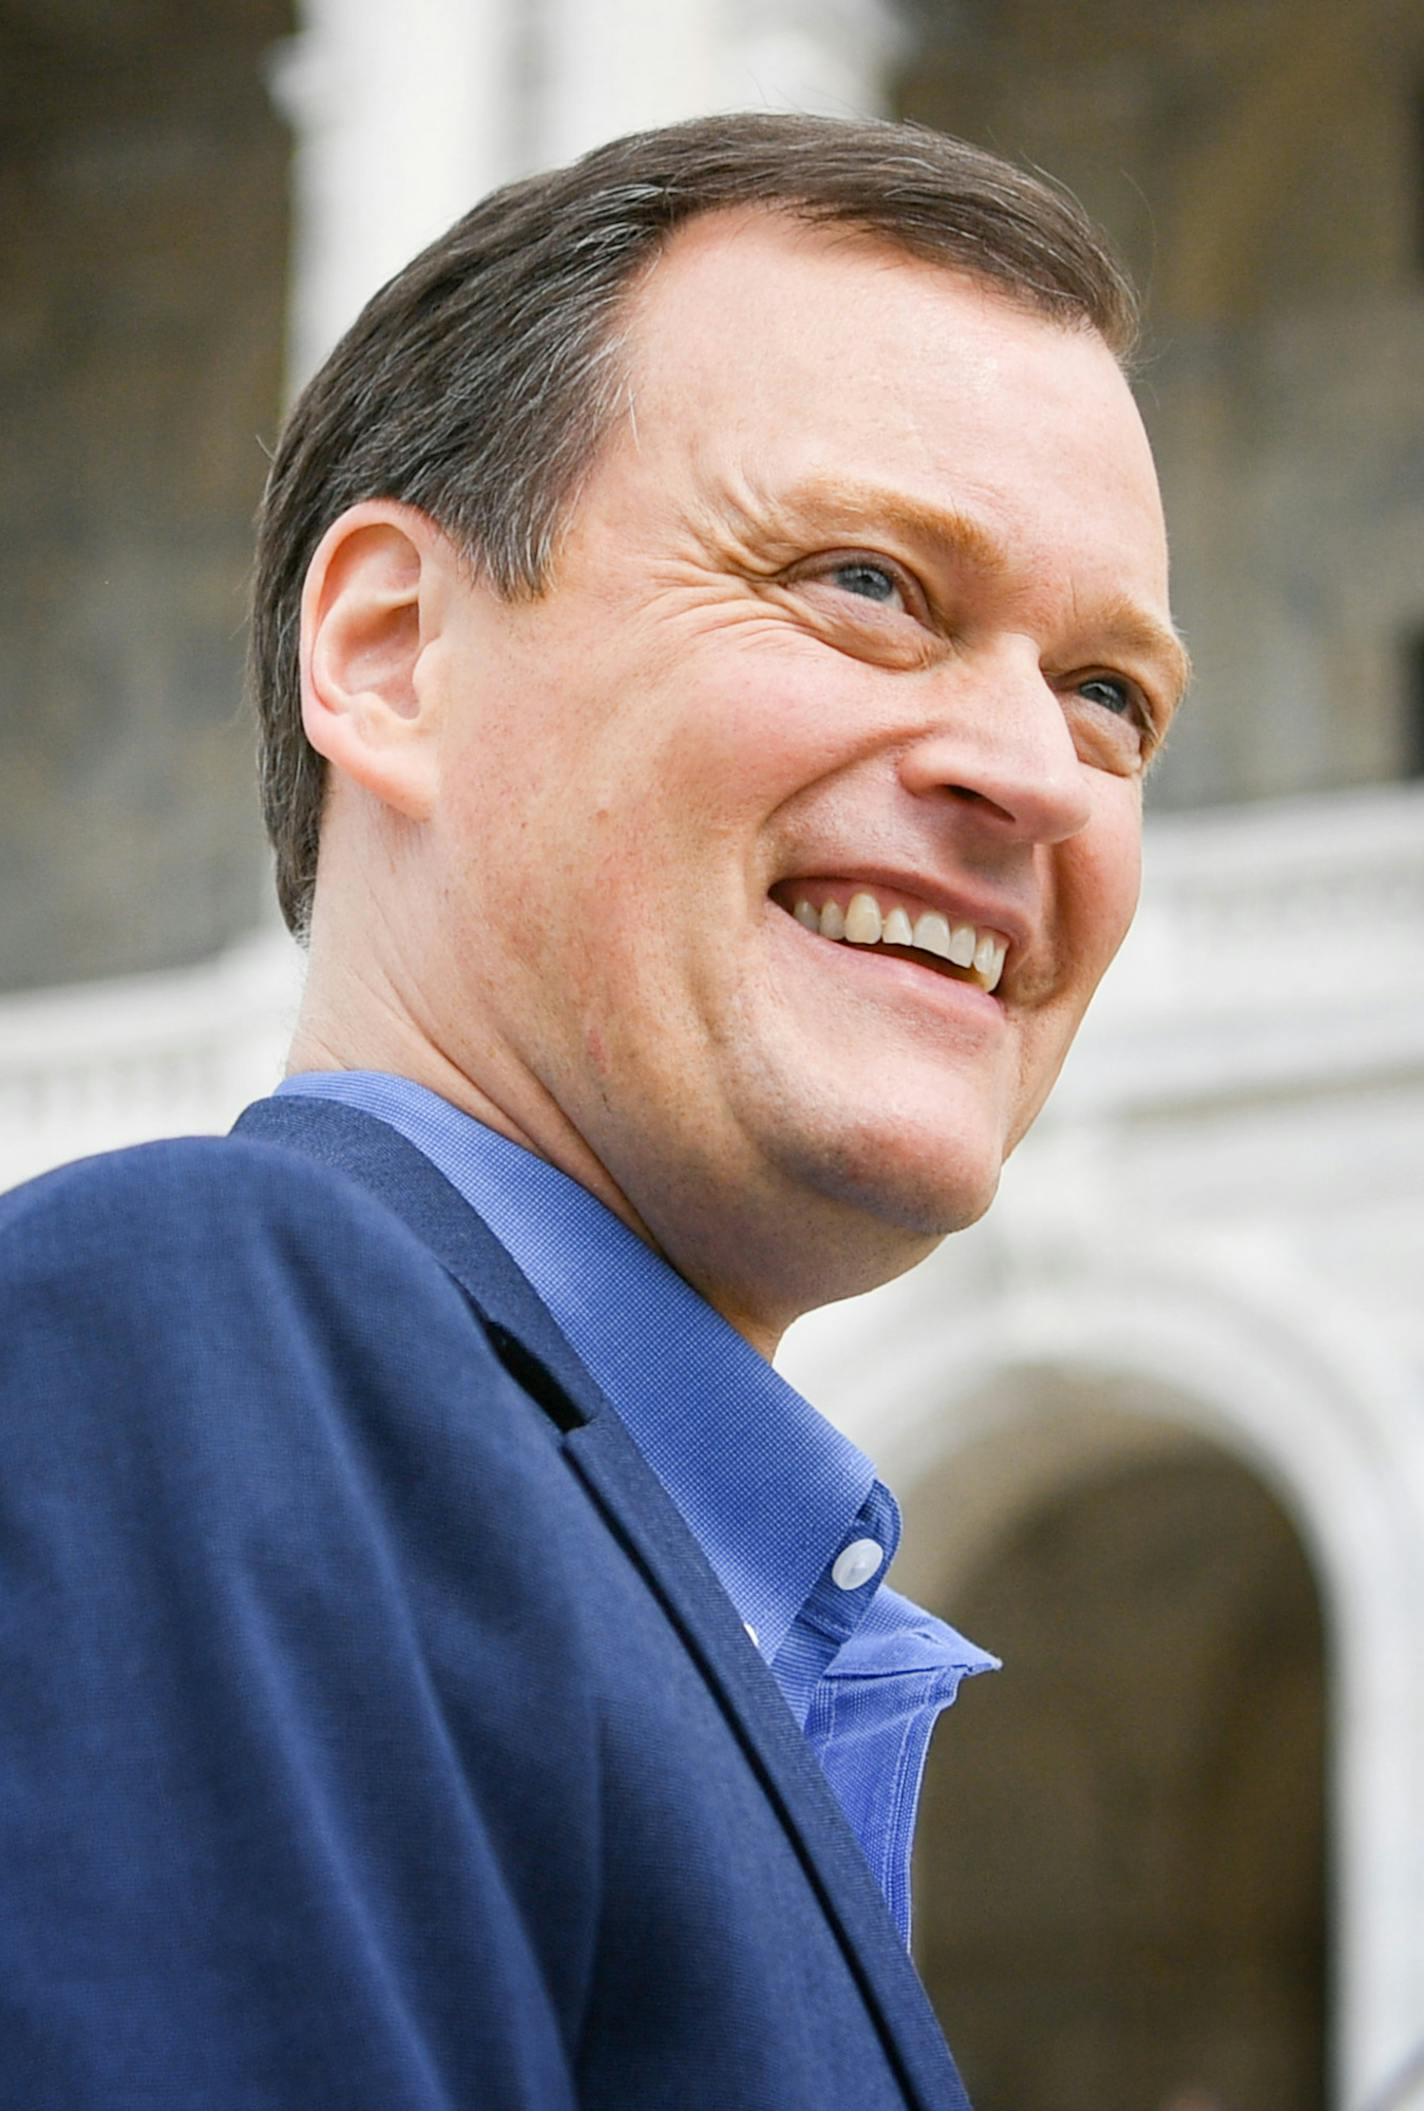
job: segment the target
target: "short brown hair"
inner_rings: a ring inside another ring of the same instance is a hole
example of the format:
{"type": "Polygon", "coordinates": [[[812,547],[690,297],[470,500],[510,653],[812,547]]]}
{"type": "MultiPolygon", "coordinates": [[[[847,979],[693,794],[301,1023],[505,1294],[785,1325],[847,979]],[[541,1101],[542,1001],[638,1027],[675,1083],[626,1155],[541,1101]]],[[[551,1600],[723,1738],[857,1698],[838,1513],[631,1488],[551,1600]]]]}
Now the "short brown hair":
{"type": "Polygon", "coordinates": [[[560,531],[622,398],[621,319],[634,281],[681,222],[719,208],[750,205],[869,232],[906,252],[972,275],[1053,320],[1094,330],[1124,363],[1136,344],[1137,302],[1124,272],[1076,202],[1059,189],[974,146],[912,124],[750,112],[700,119],[604,144],[570,166],[515,183],[485,198],[375,295],[292,408],[274,456],[261,512],[250,639],[250,683],[260,725],[262,799],[283,916],[299,939],[308,932],[325,774],[301,727],[298,663],[300,604],[306,570],[324,531],[349,506],[387,497],[420,508],[506,596],[537,595],[548,578],[560,531]]]}

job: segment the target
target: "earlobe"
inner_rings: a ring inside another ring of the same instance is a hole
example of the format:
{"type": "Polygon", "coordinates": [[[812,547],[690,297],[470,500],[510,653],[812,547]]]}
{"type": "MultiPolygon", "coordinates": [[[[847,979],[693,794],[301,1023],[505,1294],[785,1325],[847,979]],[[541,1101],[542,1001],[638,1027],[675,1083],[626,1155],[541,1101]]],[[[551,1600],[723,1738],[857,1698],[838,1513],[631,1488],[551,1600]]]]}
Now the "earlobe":
{"type": "Polygon", "coordinates": [[[327,530],[309,566],[302,603],[301,671],[303,723],[309,741],[334,769],[407,818],[424,821],[432,811],[437,787],[435,706],[422,681],[421,660],[428,638],[432,569],[438,569],[444,545],[440,532],[424,515],[391,501],[367,501],[347,511],[327,530]]]}

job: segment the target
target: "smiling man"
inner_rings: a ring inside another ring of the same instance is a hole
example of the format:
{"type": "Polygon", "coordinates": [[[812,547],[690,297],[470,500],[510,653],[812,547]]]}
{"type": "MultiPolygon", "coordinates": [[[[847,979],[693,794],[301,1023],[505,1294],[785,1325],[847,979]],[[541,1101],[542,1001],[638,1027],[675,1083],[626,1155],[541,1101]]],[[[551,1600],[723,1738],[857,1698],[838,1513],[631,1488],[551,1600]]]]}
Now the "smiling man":
{"type": "Polygon", "coordinates": [[[963,1678],[993,1661],[887,1585],[899,1519],[871,1464],[777,1378],[769,1358],[796,1315],[892,1278],[984,1211],[1130,921],[1137,892],[1142,780],[1182,691],[1154,469],[1123,371],[1132,297],[1072,203],[978,150],[904,127],[745,116],[628,139],[482,203],[374,300],[292,412],[266,498],[253,627],[266,802],[285,913],[311,954],[288,1080],[234,1132],[72,1167],[10,1198],[0,1231],[24,1322],[6,1329],[7,1399],[23,1402],[3,1483],[24,1560],[9,1679],[5,1866],[18,1890],[5,1959],[25,2106],[223,2105],[760,2111],[965,2103],[905,1950],[914,1805],[931,1727],[963,1678]]]}

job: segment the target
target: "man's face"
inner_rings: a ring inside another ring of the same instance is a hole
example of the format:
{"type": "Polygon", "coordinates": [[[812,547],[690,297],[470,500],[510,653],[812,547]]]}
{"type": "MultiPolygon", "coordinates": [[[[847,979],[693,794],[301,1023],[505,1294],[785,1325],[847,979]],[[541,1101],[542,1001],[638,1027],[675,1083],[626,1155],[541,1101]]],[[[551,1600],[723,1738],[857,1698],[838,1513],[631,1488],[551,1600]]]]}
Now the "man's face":
{"type": "Polygon", "coordinates": [[[1159,498],[1143,429],[1114,360],[1096,335],[1055,325],[942,268],[764,214],[701,219],[674,240],[633,304],[629,354],[633,411],[595,465],[545,596],[514,606],[471,586],[444,661],[451,702],[437,830],[441,986],[427,992],[447,1052],[473,1077],[496,1044],[570,1122],[674,1262],[727,1310],[802,1308],[892,1274],[986,1208],[1009,1150],[1042,1104],[1089,999],[1128,926],[1138,889],[1141,777],[1177,696],[1159,498]]]}

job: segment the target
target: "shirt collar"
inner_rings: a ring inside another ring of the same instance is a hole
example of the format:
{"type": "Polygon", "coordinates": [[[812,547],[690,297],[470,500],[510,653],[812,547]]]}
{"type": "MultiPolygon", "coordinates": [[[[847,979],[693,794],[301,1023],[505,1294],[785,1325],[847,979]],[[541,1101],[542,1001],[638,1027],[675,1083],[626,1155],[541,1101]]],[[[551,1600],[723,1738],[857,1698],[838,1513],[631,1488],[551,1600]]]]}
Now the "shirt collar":
{"type": "Polygon", "coordinates": [[[288,1077],[278,1091],[335,1099],[382,1119],[423,1151],[488,1225],[529,1280],[660,1479],[769,1662],[827,1566],[838,1555],[876,1482],[871,1462],[798,1393],[672,1268],[577,1182],[411,1080],[374,1072],[319,1072],[288,1077]]]}

